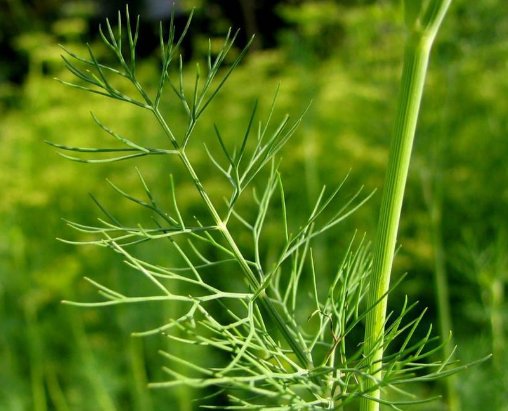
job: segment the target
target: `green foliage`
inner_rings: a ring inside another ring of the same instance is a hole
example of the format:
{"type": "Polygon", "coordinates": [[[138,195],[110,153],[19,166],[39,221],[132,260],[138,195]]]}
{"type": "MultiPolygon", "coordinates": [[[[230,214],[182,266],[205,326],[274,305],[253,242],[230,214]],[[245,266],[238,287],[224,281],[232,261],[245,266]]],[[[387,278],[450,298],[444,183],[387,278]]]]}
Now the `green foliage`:
{"type": "MultiPolygon", "coordinates": [[[[87,247],[72,247],[52,241],[55,236],[81,240],[91,238],[67,232],[59,221],[62,215],[89,225],[96,223],[93,203],[85,199],[90,191],[119,219],[135,226],[145,214],[122,202],[101,182],[107,177],[128,193],[145,194],[131,162],[119,162],[100,167],[57,161],[41,140],[64,141],[68,145],[108,146],[103,134],[90,119],[90,107],[103,124],[112,125],[117,133],[142,139],[144,146],[164,139],[144,111],[117,103],[112,111],[110,102],[58,87],[41,72],[43,53],[38,53],[27,83],[15,93],[15,110],[3,111],[0,126],[3,148],[1,152],[0,263],[2,336],[0,342],[2,355],[0,409],[95,409],[158,410],[174,403],[179,410],[189,410],[197,405],[190,400],[206,395],[208,391],[163,390],[145,391],[145,381],[162,381],[156,349],[168,350],[170,344],[161,336],[129,341],[128,332],[157,326],[182,314],[169,305],[116,306],[103,312],[72,310],[57,304],[63,297],[89,301],[94,295],[80,278],[93,273],[95,279],[129,295],[152,290],[118,262],[118,255],[87,247]],[[137,372],[141,360],[150,373],[137,372]]],[[[476,4],[456,0],[435,48],[415,147],[416,163],[410,174],[394,275],[409,271],[404,283],[391,293],[391,307],[403,304],[405,293],[430,309],[423,322],[435,318],[432,278],[432,251],[427,208],[421,192],[422,176],[437,172],[443,185],[442,226],[450,285],[452,314],[459,359],[468,362],[492,351],[487,300],[473,273],[457,260],[484,252],[506,227],[506,137],[505,70],[506,4],[495,0],[476,4]],[[432,153],[436,140],[445,143],[441,161],[435,162],[432,153]],[[464,252],[464,231],[474,232],[475,243],[464,252]]],[[[213,119],[219,124],[224,140],[240,139],[260,88],[269,92],[259,96],[258,113],[264,118],[279,81],[278,111],[301,112],[313,100],[297,133],[284,149],[280,168],[283,175],[288,217],[297,226],[319,193],[321,181],[332,187],[336,175],[342,176],[351,171],[343,193],[364,184],[367,192],[381,186],[400,60],[401,34],[397,8],[380,2],[375,5],[344,8],[340,13],[343,29],[337,50],[309,68],[287,43],[284,48],[249,54],[200,121],[199,134],[213,136],[213,119]]],[[[494,367],[507,361],[496,356],[489,366],[476,367],[461,375],[458,382],[463,410],[504,409],[506,401],[503,396],[506,373],[494,367]]],[[[342,224],[341,232],[332,231],[313,246],[314,260],[324,284],[330,280],[355,227],[373,233],[378,194],[342,224]]],[[[170,184],[164,156],[133,159],[156,196],[166,206],[170,184]]],[[[202,144],[191,143],[188,149],[209,192],[219,201],[229,183],[211,178],[202,144]]],[[[179,206],[188,216],[201,215],[193,186],[175,166],[173,179],[178,182],[179,206]]],[[[137,62],[137,77],[152,92],[158,70],[155,59],[137,62]]],[[[178,104],[163,98],[165,113],[172,113],[172,123],[181,136],[186,126],[178,104]]],[[[143,257],[168,265],[168,252],[144,243],[140,252],[143,257]]],[[[413,391],[429,397],[443,392],[439,385],[420,382],[413,391]]],[[[268,217],[265,239],[280,238],[280,233],[268,217]]],[[[70,81],[51,58],[50,75],[70,81]]],[[[436,410],[445,408],[444,400],[414,408],[436,410]]],[[[205,346],[194,352],[196,359],[213,358],[205,346]]],[[[66,42],[66,47],[80,55],[86,55],[86,48],[66,42]]],[[[233,286],[232,273],[215,280],[233,286]]],[[[238,239],[243,248],[252,243],[247,233],[238,239]]],[[[100,57],[107,57],[103,46],[93,45],[100,57]]],[[[300,51],[314,43],[300,39],[300,51]]],[[[187,76],[193,76],[193,67],[183,67],[187,76]]],[[[271,257],[269,241],[262,254],[271,257]]],[[[215,403],[225,402],[221,395],[215,403]]]]}
{"type": "Polygon", "coordinates": [[[214,125],[221,160],[204,142],[210,164],[231,186],[223,207],[219,208],[195,170],[187,149],[194,139],[199,120],[247,50],[242,51],[218,79],[219,71],[234,41],[229,34],[216,57],[209,48],[204,79],[198,65],[191,90],[186,87],[181,57],[174,80],[170,71],[174,67],[175,54],[189,26],[190,20],[177,40],[172,22],[166,41],[162,27],[160,31],[161,73],[155,92],[150,96],[138,80],[136,73],[136,45],[138,38],[139,18],[133,32],[127,8],[125,26],[119,13],[116,35],[108,20],[106,33],[100,29],[102,40],[117,58],[119,68],[101,64],[89,46],[89,60],[67,51],[66,67],[81,83],[62,82],[73,87],[146,109],[159,125],[172,149],[155,148],[119,135],[92,115],[99,128],[121,143],[121,147],[75,147],[52,143],[58,149],[85,154],[107,154],[106,158],[65,157],[78,162],[93,163],[115,162],[147,156],[168,156],[177,159],[201,199],[204,218],[188,219],[178,204],[178,188],[170,178],[170,209],[163,209],[141,172],[137,171],[146,197],[138,198],[111,184],[122,197],[149,211],[152,216],[152,226],[124,224],[99,202],[94,200],[106,218],[100,225],[69,224],[77,230],[100,238],[76,242],[110,248],[124,259],[127,265],[151,283],[158,293],[130,296],[89,279],[106,301],[93,303],[70,303],[79,306],[99,306],[161,302],[184,305],[183,314],[164,325],[141,334],[164,333],[177,342],[192,346],[203,345],[221,351],[229,358],[224,365],[200,364],[193,358],[167,352],[163,355],[176,365],[165,370],[174,380],[154,385],[159,387],[190,386],[225,391],[233,409],[257,408],[283,409],[340,408],[360,398],[397,406],[400,402],[379,397],[379,390],[422,380],[440,379],[460,368],[448,369],[450,358],[428,363],[421,361],[441,348],[427,348],[432,339],[429,330],[422,339],[412,340],[424,314],[406,322],[405,318],[414,307],[405,302],[400,312],[385,327],[386,313],[381,318],[383,336],[365,334],[369,344],[350,340],[350,334],[382,304],[386,311],[386,289],[372,291],[366,305],[363,299],[374,284],[370,277],[370,256],[362,241],[358,250],[350,246],[323,298],[313,257],[314,239],[335,227],[362,205],[368,197],[358,200],[360,191],[328,217],[322,218],[334,204],[342,184],[328,195],[324,187],[305,222],[294,231],[288,218],[283,184],[274,158],[293,134],[300,120],[290,123],[287,116],[273,128],[270,123],[274,112],[274,100],[267,120],[254,128],[255,105],[242,138],[231,148],[214,125]],[[280,199],[282,238],[270,262],[262,259],[265,225],[276,193],[280,199]],[[167,87],[179,101],[187,117],[187,127],[180,137],[161,113],[161,100],[167,87]],[[136,256],[135,246],[143,242],[168,241],[176,264],[170,266],[157,264],[136,256]],[[209,272],[230,272],[241,275],[248,288],[244,291],[214,285],[209,272]],[[249,200],[256,204],[254,214],[246,213],[241,205],[246,190],[269,165],[269,171],[260,191],[255,190],[249,200]],[[232,219],[252,237],[251,249],[242,249],[235,238],[239,236],[232,219]],[[297,301],[303,307],[315,305],[307,320],[318,317],[317,326],[303,326],[297,301]],[[309,269],[312,288],[310,303],[306,303],[302,280],[309,269]],[[397,344],[396,352],[373,361],[371,355],[386,352],[395,340],[397,344]],[[132,91],[127,93],[114,83],[118,78],[127,80],[132,91]],[[180,372],[181,367],[188,369],[189,374],[180,372]],[[207,257],[213,251],[214,258],[207,257]]]}

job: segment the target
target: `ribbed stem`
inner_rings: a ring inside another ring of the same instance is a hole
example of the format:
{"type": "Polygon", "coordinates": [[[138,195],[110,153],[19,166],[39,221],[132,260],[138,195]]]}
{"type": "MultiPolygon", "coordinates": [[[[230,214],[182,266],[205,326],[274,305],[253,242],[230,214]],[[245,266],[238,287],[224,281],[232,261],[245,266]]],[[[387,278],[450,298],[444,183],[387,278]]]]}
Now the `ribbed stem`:
{"type": "MultiPolygon", "coordinates": [[[[369,374],[377,381],[381,381],[381,371],[384,348],[383,339],[387,305],[386,293],[388,292],[402,204],[409,166],[414,136],[429,54],[429,46],[418,39],[412,38],[407,46],[405,55],[400,102],[394,137],[391,144],[387,175],[383,193],[377,235],[374,248],[373,272],[370,287],[369,301],[373,304],[379,302],[367,315],[364,353],[369,360],[369,374]]],[[[377,411],[380,403],[373,401],[364,401],[362,405],[362,411],[377,411]]],[[[380,398],[380,389],[375,387],[376,383],[369,379],[367,383],[367,389],[374,386],[371,396],[376,399],[380,398]]]]}
{"type": "Polygon", "coordinates": [[[383,190],[378,227],[374,245],[373,266],[369,296],[369,305],[377,305],[367,314],[364,347],[364,352],[369,364],[368,377],[364,382],[370,399],[363,398],[361,402],[361,411],[378,411],[381,395],[379,385],[382,379],[382,371],[384,348],[384,334],[386,317],[387,299],[399,225],[400,217],[414,138],[430,53],[433,41],[451,0],[434,0],[429,5],[421,17],[415,21],[406,44],[396,120],[390,150],[387,173],[383,190]]]}

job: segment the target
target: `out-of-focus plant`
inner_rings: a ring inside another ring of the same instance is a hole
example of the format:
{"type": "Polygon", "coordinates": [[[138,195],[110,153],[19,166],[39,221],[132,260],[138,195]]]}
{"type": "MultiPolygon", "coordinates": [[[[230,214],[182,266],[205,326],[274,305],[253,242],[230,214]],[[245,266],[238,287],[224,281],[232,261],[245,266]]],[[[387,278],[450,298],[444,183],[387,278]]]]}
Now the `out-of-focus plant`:
{"type": "Polygon", "coordinates": [[[494,365],[502,368],[503,359],[506,358],[505,338],[506,312],[505,290],[508,282],[508,258],[506,254],[507,246],[507,238],[504,232],[500,231],[489,245],[482,249],[477,240],[471,232],[467,233],[466,243],[457,257],[454,261],[457,268],[478,284],[480,295],[484,308],[484,312],[490,324],[494,365]]]}

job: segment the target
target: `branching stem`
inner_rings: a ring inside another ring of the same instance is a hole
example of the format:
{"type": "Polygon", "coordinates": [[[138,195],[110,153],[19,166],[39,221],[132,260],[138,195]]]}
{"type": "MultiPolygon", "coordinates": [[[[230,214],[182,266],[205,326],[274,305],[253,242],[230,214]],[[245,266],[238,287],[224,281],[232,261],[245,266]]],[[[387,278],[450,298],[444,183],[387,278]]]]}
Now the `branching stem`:
{"type": "Polygon", "coordinates": [[[272,321],[294,353],[303,368],[308,369],[312,368],[312,362],[307,350],[300,344],[291,331],[288,326],[288,321],[285,321],[268,297],[265,292],[257,293],[260,288],[261,284],[237,245],[223,220],[220,216],[203,186],[200,180],[188,158],[185,154],[185,149],[180,146],[175,138],[166,122],[158,110],[153,110],[155,117],[169,138],[174,147],[180,154],[179,156],[186,170],[193,181],[208,211],[229,247],[238,262],[245,277],[252,291],[257,294],[257,299],[259,303],[267,313],[272,321]]]}

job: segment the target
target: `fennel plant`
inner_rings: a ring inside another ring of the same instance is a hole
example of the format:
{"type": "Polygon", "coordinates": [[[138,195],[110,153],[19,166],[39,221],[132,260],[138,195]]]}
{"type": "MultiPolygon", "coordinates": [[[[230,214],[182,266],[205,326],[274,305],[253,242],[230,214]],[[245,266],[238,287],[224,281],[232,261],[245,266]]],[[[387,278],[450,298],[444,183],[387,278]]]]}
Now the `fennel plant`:
{"type": "MultiPolygon", "coordinates": [[[[65,84],[148,112],[163,134],[165,141],[145,143],[133,130],[131,137],[118,134],[93,114],[93,120],[114,144],[97,147],[77,147],[52,143],[64,157],[81,162],[102,164],[144,157],[167,157],[168,175],[178,163],[200,198],[204,217],[190,216],[179,204],[179,182],[170,177],[165,199],[158,199],[141,169],[136,170],[144,197],[135,196],[110,183],[120,196],[144,210],[153,219],[151,224],[128,225],[122,222],[104,204],[93,198],[103,216],[96,225],[68,223],[88,238],[77,243],[109,248],[155,289],[152,295],[128,295],[89,278],[103,299],[96,302],[66,302],[85,307],[152,303],[178,305],[184,313],[155,328],[136,335],[162,334],[178,345],[189,346],[188,355],[164,350],[168,380],[150,383],[155,388],[183,386],[200,387],[227,394],[228,404],[214,405],[210,398],[209,408],[282,410],[343,409],[360,401],[365,409],[373,410],[381,403],[396,406],[427,401],[411,397],[401,402],[380,395],[380,389],[402,391],[409,383],[442,378],[462,367],[449,368],[450,358],[435,362],[431,357],[441,349],[428,329],[421,338],[414,337],[425,312],[414,314],[416,304],[407,302],[387,320],[386,303],[396,229],[405,180],[396,164],[402,160],[407,173],[410,145],[394,146],[388,176],[396,176],[397,189],[390,185],[384,195],[381,224],[372,258],[367,240],[352,238],[329,283],[324,281],[313,258],[313,240],[334,229],[370,197],[361,191],[342,199],[343,180],[334,190],[322,188],[307,219],[295,223],[290,217],[277,155],[294,133],[302,119],[291,120],[288,115],[276,121],[275,97],[265,120],[259,119],[257,105],[252,108],[250,119],[234,143],[225,138],[218,123],[212,136],[199,134],[197,125],[247,51],[247,47],[226,64],[236,36],[230,31],[219,51],[213,54],[211,45],[204,68],[197,67],[194,79],[186,79],[179,47],[190,26],[191,17],[180,35],[171,20],[168,32],[160,27],[160,74],[154,91],[139,82],[136,70],[136,46],[138,39],[139,16],[133,23],[127,9],[124,16],[119,13],[116,29],[108,20],[99,35],[117,64],[102,63],[90,46],[87,58],[65,50],[64,63],[76,79],[65,84]],[[201,140],[209,165],[218,178],[227,181],[229,189],[218,202],[209,192],[194,164],[189,144],[201,140]],[[167,266],[146,260],[137,248],[145,242],[157,242],[170,256],[167,266]],[[171,114],[165,114],[164,100],[169,95],[179,103],[186,118],[185,132],[176,133],[171,114]],[[190,351],[197,346],[218,352],[225,361],[211,366],[202,365],[190,351]],[[281,237],[268,259],[263,251],[267,236],[267,226],[276,220],[281,237]],[[242,280],[242,289],[214,279],[223,272],[242,280]],[[367,323],[365,340],[358,337],[367,323]],[[248,245],[239,239],[249,237],[248,245]],[[169,198],[169,207],[161,206],[169,198]]],[[[406,141],[414,130],[430,44],[449,2],[432,1],[417,22],[424,28],[410,36],[403,81],[405,89],[396,133],[406,141]]]]}

